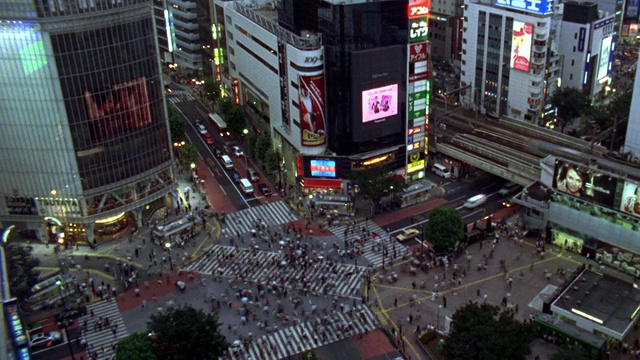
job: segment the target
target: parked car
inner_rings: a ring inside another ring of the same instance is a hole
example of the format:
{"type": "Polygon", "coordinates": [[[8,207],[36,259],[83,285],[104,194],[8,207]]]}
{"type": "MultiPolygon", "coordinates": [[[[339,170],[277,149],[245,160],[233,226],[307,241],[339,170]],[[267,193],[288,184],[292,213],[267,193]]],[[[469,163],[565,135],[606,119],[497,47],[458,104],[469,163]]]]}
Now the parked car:
{"type": "Polygon", "coordinates": [[[233,170],[232,172],[232,176],[235,183],[239,183],[241,178],[241,177],[237,170],[233,170]]]}
{"type": "Polygon", "coordinates": [[[213,151],[214,153],[217,158],[221,158],[224,154],[224,153],[222,149],[218,147],[214,147],[213,151]]]}
{"type": "Polygon", "coordinates": [[[200,134],[204,136],[208,131],[205,126],[201,123],[199,123],[198,125],[197,123],[198,130],[200,134]]]}
{"type": "Polygon", "coordinates": [[[31,348],[50,347],[53,345],[62,341],[61,333],[57,331],[53,331],[49,332],[42,332],[31,336],[30,341],[31,348]]]}
{"type": "Polygon", "coordinates": [[[265,197],[273,195],[272,194],[272,192],[266,184],[262,183],[260,183],[259,185],[258,183],[258,188],[260,191],[265,197]]]}
{"type": "Polygon", "coordinates": [[[234,146],[233,145],[232,150],[235,156],[240,157],[244,157],[244,155],[243,151],[240,147],[236,146],[234,146]]]}

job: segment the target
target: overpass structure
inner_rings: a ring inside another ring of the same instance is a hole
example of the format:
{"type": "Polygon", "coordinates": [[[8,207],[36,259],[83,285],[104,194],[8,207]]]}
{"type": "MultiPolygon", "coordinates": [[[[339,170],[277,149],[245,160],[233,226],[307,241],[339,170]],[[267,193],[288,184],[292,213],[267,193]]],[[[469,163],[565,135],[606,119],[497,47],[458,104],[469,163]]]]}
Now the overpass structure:
{"type": "Polygon", "coordinates": [[[467,163],[477,168],[496,175],[523,186],[526,186],[540,179],[541,172],[540,161],[550,155],[578,161],[604,158],[607,153],[606,149],[577,138],[519,121],[504,118],[500,120],[479,119],[472,113],[462,113],[458,110],[443,112],[436,107],[433,119],[435,123],[433,139],[430,143],[433,151],[467,163]]]}

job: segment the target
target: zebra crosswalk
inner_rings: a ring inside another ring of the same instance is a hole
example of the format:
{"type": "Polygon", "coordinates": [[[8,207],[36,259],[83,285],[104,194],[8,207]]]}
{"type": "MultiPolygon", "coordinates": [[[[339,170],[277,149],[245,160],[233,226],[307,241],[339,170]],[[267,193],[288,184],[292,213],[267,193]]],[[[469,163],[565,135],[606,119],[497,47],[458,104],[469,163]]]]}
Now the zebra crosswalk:
{"type": "Polygon", "coordinates": [[[99,359],[112,359],[114,355],[112,345],[128,335],[123,319],[115,300],[103,300],[87,306],[87,314],[81,317],[78,323],[82,325],[82,335],[86,341],[89,352],[97,352],[99,359]],[[109,319],[107,324],[103,322],[99,325],[100,320],[105,318],[109,319]]]}
{"type": "Polygon", "coordinates": [[[305,291],[310,293],[346,297],[359,297],[360,290],[366,268],[348,264],[336,264],[330,265],[325,262],[315,262],[305,267],[301,264],[295,265],[283,265],[282,256],[274,252],[220,245],[215,245],[204,257],[183,269],[209,275],[214,274],[226,277],[242,276],[244,280],[264,284],[271,284],[274,280],[289,289],[305,291]]]}
{"type": "Polygon", "coordinates": [[[388,264],[390,259],[397,259],[402,257],[408,252],[407,248],[394,240],[390,241],[385,230],[369,219],[368,221],[358,223],[357,225],[338,225],[329,227],[329,230],[337,237],[343,241],[345,238],[345,233],[348,241],[360,240],[363,236],[362,228],[365,228],[365,234],[370,233],[377,233],[376,240],[369,240],[364,243],[364,251],[363,256],[370,264],[373,268],[381,267],[384,263],[388,264]],[[386,253],[383,257],[383,248],[386,248],[386,253]]]}
{"type": "Polygon", "coordinates": [[[197,100],[195,98],[190,92],[186,91],[174,91],[167,96],[167,98],[172,104],[176,104],[187,101],[193,101],[197,100]]]}
{"type": "Polygon", "coordinates": [[[238,234],[244,234],[256,228],[259,223],[270,227],[280,225],[300,219],[284,200],[277,201],[253,207],[238,211],[232,214],[227,214],[223,227],[223,231],[230,236],[235,236],[238,234]]]}
{"type": "Polygon", "coordinates": [[[325,316],[318,316],[312,319],[256,338],[245,342],[236,342],[229,349],[230,359],[246,359],[261,360],[282,359],[350,337],[361,333],[365,333],[378,327],[378,321],[375,316],[366,305],[361,305],[344,312],[338,312],[325,316]]]}

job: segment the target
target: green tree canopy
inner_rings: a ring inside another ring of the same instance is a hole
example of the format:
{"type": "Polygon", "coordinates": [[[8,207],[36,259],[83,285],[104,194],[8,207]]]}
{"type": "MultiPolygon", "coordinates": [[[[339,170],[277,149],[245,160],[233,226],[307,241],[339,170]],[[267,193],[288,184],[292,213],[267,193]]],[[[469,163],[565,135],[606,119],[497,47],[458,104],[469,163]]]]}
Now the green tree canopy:
{"type": "Polygon", "coordinates": [[[218,108],[221,115],[226,119],[234,108],[236,107],[234,103],[233,99],[227,96],[227,97],[222,98],[218,103],[218,108]]]}
{"type": "Polygon", "coordinates": [[[246,150],[248,156],[254,156],[256,153],[255,148],[256,150],[256,146],[259,136],[258,134],[252,131],[250,131],[244,136],[245,144],[245,152],[246,150]]]}
{"type": "Polygon", "coordinates": [[[226,118],[228,127],[231,131],[238,135],[243,134],[244,129],[246,129],[247,123],[243,111],[238,107],[234,106],[227,114],[226,118]]]}
{"type": "Polygon", "coordinates": [[[219,324],[216,316],[188,306],[167,309],[162,313],[152,315],[148,323],[148,330],[154,334],[153,341],[155,352],[159,360],[187,360],[198,359],[207,360],[220,358],[228,346],[223,335],[219,333],[219,324]]]}
{"type": "Polygon", "coordinates": [[[550,360],[564,360],[568,359],[575,360],[587,360],[592,359],[586,353],[584,349],[579,346],[573,346],[570,344],[564,344],[559,347],[558,351],[550,356],[550,360]]]}
{"type": "Polygon", "coordinates": [[[255,146],[255,152],[257,159],[261,161],[263,163],[265,159],[267,154],[272,148],[272,142],[270,136],[266,135],[261,135],[263,136],[258,136],[255,146]]]}
{"type": "Polygon", "coordinates": [[[427,226],[427,237],[434,247],[437,252],[442,252],[450,250],[458,243],[463,241],[466,235],[464,222],[459,211],[453,207],[443,206],[434,209],[430,214],[427,226]]]}
{"type": "Polygon", "coordinates": [[[172,104],[170,104],[167,109],[168,109],[169,127],[170,128],[171,140],[173,142],[179,142],[185,140],[185,127],[186,125],[184,119],[180,113],[179,113],[177,108],[172,104]]]}
{"type": "Polygon", "coordinates": [[[30,249],[26,247],[12,244],[8,244],[5,248],[5,255],[7,260],[9,283],[12,295],[17,297],[20,302],[25,301],[31,294],[31,288],[38,283],[40,273],[34,268],[39,265],[40,260],[33,257],[30,249]]]}
{"type": "Polygon", "coordinates": [[[208,100],[215,104],[220,97],[221,91],[221,84],[219,81],[215,80],[210,76],[204,78],[203,91],[206,98],[208,100]]]}
{"type": "Polygon", "coordinates": [[[446,358],[460,360],[523,360],[531,353],[530,344],[535,337],[531,325],[514,320],[513,311],[507,310],[503,311],[498,306],[487,304],[479,304],[475,302],[470,302],[460,308],[453,314],[450,334],[443,347],[443,352],[446,358]]]}
{"type": "Polygon", "coordinates": [[[127,337],[117,342],[115,350],[115,360],[157,360],[154,350],[152,341],[149,335],[144,333],[139,332],[130,335],[127,337]]]}
{"type": "Polygon", "coordinates": [[[359,186],[360,192],[373,201],[377,209],[382,198],[402,191],[405,185],[399,178],[387,172],[382,167],[376,167],[374,168],[367,168],[363,170],[354,171],[353,170],[349,179],[359,186]]]}
{"type": "Polygon", "coordinates": [[[585,113],[590,105],[590,99],[584,92],[576,88],[571,87],[563,88],[551,97],[551,103],[557,107],[561,130],[564,130],[565,125],[569,122],[585,113]]]}
{"type": "Polygon", "coordinates": [[[179,153],[180,161],[181,159],[181,164],[185,170],[189,170],[191,163],[196,163],[199,155],[197,150],[193,143],[188,142],[180,148],[179,153]]]}

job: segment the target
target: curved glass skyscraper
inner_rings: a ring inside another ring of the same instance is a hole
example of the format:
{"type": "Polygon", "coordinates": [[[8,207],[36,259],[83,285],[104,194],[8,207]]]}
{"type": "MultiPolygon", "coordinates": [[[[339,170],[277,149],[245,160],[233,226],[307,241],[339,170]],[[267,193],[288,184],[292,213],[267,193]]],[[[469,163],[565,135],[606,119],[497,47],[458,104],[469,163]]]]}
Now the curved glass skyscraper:
{"type": "Polygon", "coordinates": [[[148,212],[164,204],[165,196],[176,187],[172,168],[173,158],[170,142],[151,0],[8,0],[0,8],[0,184],[0,220],[3,226],[16,225],[17,229],[32,231],[41,239],[49,239],[46,223],[59,224],[77,240],[110,237],[126,228],[133,221],[141,224],[148,212]]]}

